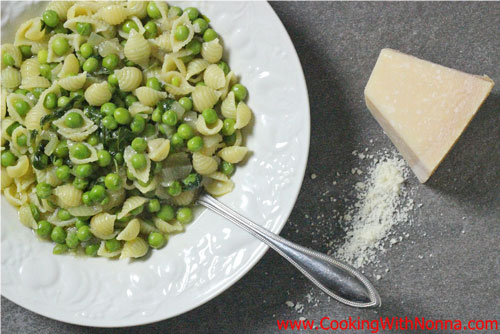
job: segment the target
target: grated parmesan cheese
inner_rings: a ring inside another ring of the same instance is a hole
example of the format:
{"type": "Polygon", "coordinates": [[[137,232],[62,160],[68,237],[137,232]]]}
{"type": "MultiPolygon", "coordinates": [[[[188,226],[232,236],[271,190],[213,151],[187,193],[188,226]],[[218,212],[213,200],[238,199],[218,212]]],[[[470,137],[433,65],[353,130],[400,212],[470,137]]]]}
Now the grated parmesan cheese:
{"type": "MultiPolygon", "coordinates": [[[[337,250],[336,257],[351,264],[357,269],[376,261],[378,252],[384,252],[384,243],[388,238],[394,225],[408,221],[408,213],[413,207],[413,201],[406,201],[402,191],[406,175],[405,165],[403,160],[396,157],[383,157],[374,161],[376,161],[369,171],[369,175],[364,182],[358,182],[355,187],[357,194],[357,202],[347,210],[344,216],[344,222],[349,224],[345,243],[337,250]]],[[[392,246],[398,242],[395,238],[391,238],[388,243],[392,246]]]]}

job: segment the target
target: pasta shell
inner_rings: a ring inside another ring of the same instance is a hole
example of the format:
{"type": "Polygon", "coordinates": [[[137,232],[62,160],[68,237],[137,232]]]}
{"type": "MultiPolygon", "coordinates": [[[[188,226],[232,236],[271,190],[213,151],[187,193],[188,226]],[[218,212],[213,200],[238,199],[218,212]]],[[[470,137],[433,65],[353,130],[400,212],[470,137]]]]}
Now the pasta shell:
{"type": "Polygon", "coordinates": [[[129,10],[128,9],[118,5],[109,5],[111,6],[106,6],[99,9],[95,15],[97,17],[109,24],[113,25],[117,25],[121,23],[126,20],[129,14],[129,10]]]}
{"type": "Polygon", "coordinates": [[[231,147],[226,147],[222,149],[218,152],[218,156],[219,156],[224,160],[233,164],[238,163],[244,159],[248,151],[248,148],[239,146],[229,146],[231,147]]]}
{"type": "Polygon", "coordinates": [[[138,68],[134,67],[125,67],[121,69],[114,72],[117,78],[120,89],[126,92],[130,92],[139,87],[141,83],[143,78],[143,74],[138,68]]]}
{"type": "Polygon", "coordinates": [[[250,108],[243,102],[239,102],[236,111],[236,118],[235,129],[240,129],[248,125],[252,117],[252,112],[250,108]]]}
{"type": "Polygon", "coordinates": [[[219,98],[216,92],[212,88],[205,86],[197,86],[192,93],[193,104],[196,111],[203,112],[204,110],[212,108],[217,102],[219,98]]]}
{"type": "Polygon", "coordinates": [[[214,89],[218,89],[224,87],[226,80],[224,73],[224,72],[221,67],[215,64],[211,64],[213,65],[208,66],[205,71],[204,74],[204,81],[206,85],[214,89]]]}
{"type": "Polygon", "coordinates": [[[195,171],[202,175],[207,175],[212,173],[216,171],[218,166],[217,162],[213,157],[209,157],[197,152],[195,152],[192,157],[193,163],[193,167],[195,171]]]}
{"type": "Polygon", "coordinates": [[[167,97],[167,95],[165,92],[161,92],[156,90],[149,87],[143,87],[145,86],[135,89],[134,93],[142,104],[148,106],[152,107],[156,105],[160,100],[167,97]]]}
{"type": "Polygon", "coordinates": [[[125,240],[127,241],[135,239],[139,234],[140,232],[140,220],[136,218],[134,218],[128,222],[126,227],[118,234],[117,239],[118,240],[125,240]]]}
{"type": "Polygon", "coordinates": [[[223,48],[221,44],[219,43],[219,39],[217,38],[209,42],[204,42],[202,45],[201,54],[203,58],[204,59],[213,64],[219,62],[222,57],[223,53],[223,48]]]}
{"type": "Polygon", "coordinates": [[[134,239],[126,242],[125,243],[121,252],[120,259],[129,258],[138,258],[144,256],[148,252],[149,246],[147,242],[143,239],[139,237],[138,237],[134,239]]]}
{"type": "Polygon", "coordinates": [[[148,141],[148,154],[149,158],[153,161],[161,161],[167,158],[168,155],[170,150],[170,141],[167,139],[161,138],[157,138],[148,141]]]}
{"type": "Polygon", "coordinates": [[[124,53],[127,58],[135,63],[142,65],[146,65],[149,59],[151,52],[151,48],[149,44],[143,36],[139,33],[134,30],[132,30],[124,48],[124,53]]]}
{"type": "Polygon", "coordinates": [[[90,230],[92,234],[98,238],[106,240],[110,239],[114,237],[114,224],[116,219],[116,215],[109,214],[110,213],[105,213],[100,213],[92,217],[90,223],[90,230]]]}
{"type": "Polygon", "coordinates": [[[58,81],[59,85],[66,90],[71,91],[75,91],[81,89],[85,85],[87,78],[87,74],[88,73],[84,72],[74,76],[69,76],[58,81]]]}
{"type": "Polygon", "coordinates": [[[84,94],[86,101],[91,105],[96,106],[100,106],[110,100],[112,95],[107,82],[103,82],[99,84],[95,83],[88,87],[84,94]]]}
{"type": "Polygon", "coordinates": [[[83,192],[71,184],[64,184],[54,189],[54,194],[57,198],[59,206],[64,208],[77,207],[83,204],[81,200],[83,192]]]}

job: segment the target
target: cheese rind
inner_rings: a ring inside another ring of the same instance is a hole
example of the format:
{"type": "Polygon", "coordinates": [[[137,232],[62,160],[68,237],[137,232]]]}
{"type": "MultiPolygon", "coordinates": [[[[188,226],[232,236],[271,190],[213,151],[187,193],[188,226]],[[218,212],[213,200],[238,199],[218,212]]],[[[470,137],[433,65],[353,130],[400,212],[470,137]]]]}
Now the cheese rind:
{"type": "Polygon", "coordinates": [[[391,49],[382,49],[365,89],[365,100],[368,108],[411,167],[420,182],[426,182],[460,136],[492,89],[494,82],[486,76],[482,77],[465,73],[410,56],[391,49]]]}

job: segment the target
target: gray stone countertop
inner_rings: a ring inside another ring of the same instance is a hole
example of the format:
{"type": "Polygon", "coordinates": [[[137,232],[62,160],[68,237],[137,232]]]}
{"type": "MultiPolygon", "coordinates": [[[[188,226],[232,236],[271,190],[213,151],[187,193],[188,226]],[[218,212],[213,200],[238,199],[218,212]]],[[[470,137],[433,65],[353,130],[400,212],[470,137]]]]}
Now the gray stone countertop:
{"type": "MultiPolygon", "coordinates": [[[[295,45],[305,73],[311,105],[311,142],[308,167],[300,194],[292,214],[282,233],[283,237],[324,252],[334,251],[335,245],[342,241],[343,233],[335,218],[345,210],[342,204],[351,201],[354,184],[365,176],[350,173],[352,168],[367,169],[369,162],[350,154],[355,150],[376,154],[385,149],[393,151],[394,147],[364,106],[363,90],[381,48],[390,47],[447,66],[476,74],[487,74],[498,84],[470,125],[434,175],[425,185],[420,185],[412,175],[405,186],[412,191],[414,202],[423,205],[412,212],[413,224],[401,224],[395,227],[396,234],[409,236],[379,256],[379,267],[365,267],[365,274],[372,278],[384,268],[382,278],[374,281],[383,299],[383,306],[377,310],[356,310],[331,301],[317,290],[290,265],[271,251],[240,281],[215,299],[192,311],[175,318],[145,326],[110,330],[86,328],[58,322],[30,312],[2,298],[2,333],[277,333],[276,320],[305,318],[318,321],[326,316],[340,320],[349,318],[375,319],[382,316],[421,317],[428,319],[499,319],[500,305],[500,2],[457,3],[445,2],[272,2],[272,6],[283,22],[295,45]],[[340,199],[333,203],[329,198],[340,199]]],[[[369,330],[352,330],[344,333],[369,333],[369,330]]]]}

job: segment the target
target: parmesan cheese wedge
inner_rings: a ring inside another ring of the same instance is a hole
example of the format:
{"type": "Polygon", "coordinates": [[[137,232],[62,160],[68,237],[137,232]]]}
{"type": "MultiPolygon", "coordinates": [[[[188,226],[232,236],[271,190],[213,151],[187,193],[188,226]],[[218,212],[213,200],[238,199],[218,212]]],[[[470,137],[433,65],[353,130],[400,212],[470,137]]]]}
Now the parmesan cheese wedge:
{"type": "Polygon", "coordinates": [[[367,107],[405,159],[421,183],[426,182],[436,169],[467,126],[493,88],[494,82],[486,76],[478,76],[465,73],[410,56],[391,49],[382,49],[364,92],[367,107]]]}

